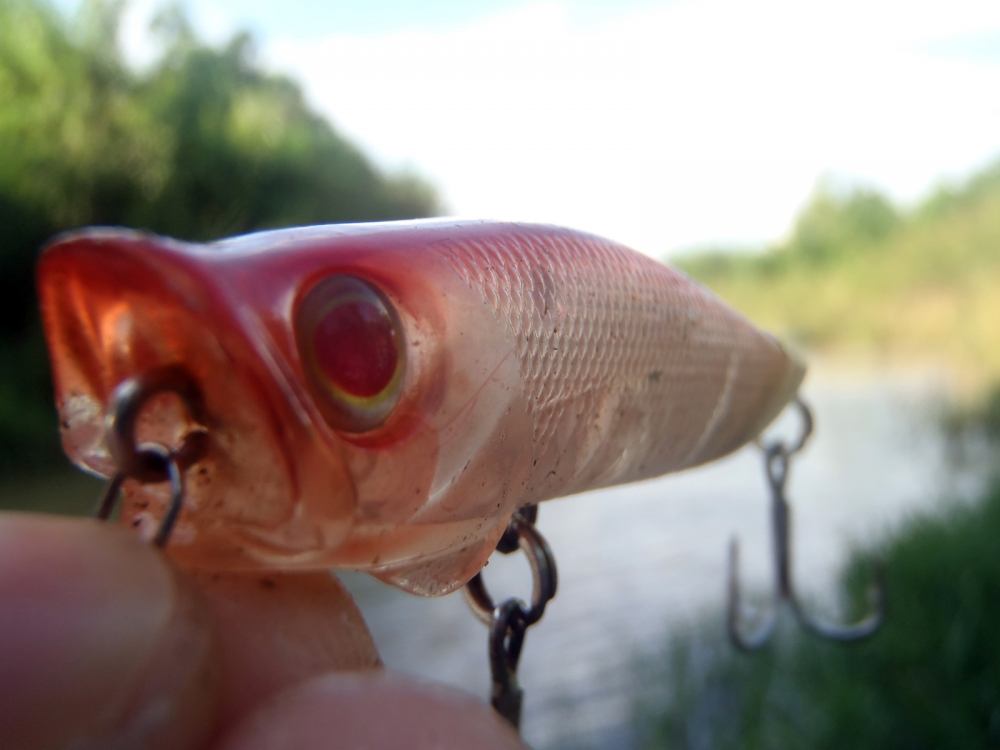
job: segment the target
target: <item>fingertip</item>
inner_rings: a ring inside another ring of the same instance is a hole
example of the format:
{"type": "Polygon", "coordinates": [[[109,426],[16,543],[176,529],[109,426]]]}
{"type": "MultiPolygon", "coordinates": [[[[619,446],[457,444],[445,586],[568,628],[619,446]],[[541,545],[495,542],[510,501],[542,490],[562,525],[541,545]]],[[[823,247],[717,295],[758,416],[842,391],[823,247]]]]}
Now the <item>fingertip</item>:
{"type": "Polygon", "coordinates": [[[393,673],[371,672],[328,674],[277,695],[229,731],[214,750],[276,750],[293,747],[337,747],[376,750],[406,747],[410,750],[522,750],[526,747],[513,730],[490,708],[474,697],[443,686],[427,684],[393,673]]]}
{"type": "Polygon", "coordinates": [[[219,722],[223,727],[272,694],[313,677],[333,671],[375,669],[381,664],[374,642],[351,595],[333,575],[326,573],[215,573],[201,571],[184,574],[199,590],[219,635],[218,645],[222,676],[220,691],[219,722]]]}

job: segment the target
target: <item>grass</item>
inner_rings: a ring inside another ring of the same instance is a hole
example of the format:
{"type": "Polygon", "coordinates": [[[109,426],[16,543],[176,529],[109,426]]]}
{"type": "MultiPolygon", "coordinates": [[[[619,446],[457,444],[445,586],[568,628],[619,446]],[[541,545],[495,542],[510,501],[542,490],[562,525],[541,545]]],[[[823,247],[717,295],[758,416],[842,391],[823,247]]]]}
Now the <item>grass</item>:
{"type": "MultiPolygon", "coordinates": [[[[882,631],[869,641],[845,647],[804,636],[785,623],[772,646],[750,657],[734,652],[722,636],[722,612],[670,641],[644,677],[647,684],[664,686],[636,709],[649,748],[877,748],[881,750],[1000,747],[1000,555],[1000,477],[979,502],[956,506],[945,516],[914,519],[876,554],[886,562],[890,613],[882,631]]],[[[874,552],[858,552],[844,573],[845,596],[858,612],[874,552]]]]}

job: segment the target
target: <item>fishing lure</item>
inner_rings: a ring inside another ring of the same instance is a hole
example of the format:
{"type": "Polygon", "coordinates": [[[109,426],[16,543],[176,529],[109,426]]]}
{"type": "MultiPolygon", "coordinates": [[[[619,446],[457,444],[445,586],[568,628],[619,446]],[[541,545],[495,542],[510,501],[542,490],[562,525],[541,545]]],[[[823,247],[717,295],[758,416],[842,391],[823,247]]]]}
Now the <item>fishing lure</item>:
{"type": "MultiPolygon", "coordinates": [[[[149,398],[134,419],[135,442],[169,451],[198,439],[199,450],[184,463],[185,504],[170,537],[169,554],[184,565],[222,569],[300,569],[338,567],[364,570],[412,592],[431,595],[458,589],[482,567],[517,508],[551,498],[677,471],[727,454],[757,436],[795,394],[805,370],[779,343],[684,275],[618,244],[590,235],[551,226],[435,220],[300,228],[256,233],[202,246],[119,229],[92,229],[66,234],[45,250],[39,265],[39,288],[65,449],[76,465],[106,477],[122,469],[106,438],[106,414],[117,386],[141,373],[182,370],[193,388],[189,399],[165,391],[149,398]]],[[[152,534],[168,504],[168,488],[134,471],[124,487],[122,519],[152,534]]]]}

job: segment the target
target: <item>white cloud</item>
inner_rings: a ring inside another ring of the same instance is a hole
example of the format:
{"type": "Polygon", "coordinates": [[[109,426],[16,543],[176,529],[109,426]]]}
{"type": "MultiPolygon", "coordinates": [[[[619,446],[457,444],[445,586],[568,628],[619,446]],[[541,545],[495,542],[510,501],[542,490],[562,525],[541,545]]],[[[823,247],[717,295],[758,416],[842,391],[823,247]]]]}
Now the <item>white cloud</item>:
{"type": "Polygon", "coordinates": [[[847,1],[829,5],[777,0],[750,3],[710,0],[636,9],[601,23],[577,21],[563,3],[532,4],[463,25],[364,35],[328,34],[309,39],[265,38],[262,47],[269,64],[299,77],[315,105],[383,164],[412,166],[439,185],[450,208],[463,215],[550,221],[597,231],[656,254],[678,246],[721,240],[760,242],[779,236],[818,179],[828,173],[873,182],[903,199],[913,199],[944,175],[962,173],[1000,150],[1000,66],[930,54],[930,42],[1000,29],[1000,4],[955,0],[935,10],[930,3],[847,1]]]}

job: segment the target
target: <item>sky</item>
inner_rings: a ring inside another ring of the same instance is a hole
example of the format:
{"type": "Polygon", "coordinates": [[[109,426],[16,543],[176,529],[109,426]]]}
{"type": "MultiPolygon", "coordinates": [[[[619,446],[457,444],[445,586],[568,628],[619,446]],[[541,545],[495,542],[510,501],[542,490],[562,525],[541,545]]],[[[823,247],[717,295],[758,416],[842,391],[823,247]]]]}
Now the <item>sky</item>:
{"type": "MultiPolygon", "coordinates": [[[[461,216],[551,222],[597,232],[659,257],[686,248],[724,243],[754,247],[782,238],[820,180],[876,187],[903,204],[912,203],[943,181],[954,181],[1000,156],[1000,1],[840,0],[836,3],[799,0],[550,1],[448,0],[340,2],[205,0],[187,5],[197,28],[212,41],[248,27],[257,37],[261,63],[298,79],[312,104],[386,170],[414,170],[437,186],[449,213],[461,216]]],[[[154,53],[145,29],[157,0],[133,0],[123,31],[124,50],[139,64],[154,53]]]]}

